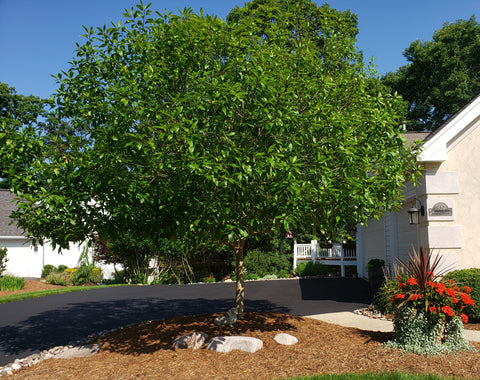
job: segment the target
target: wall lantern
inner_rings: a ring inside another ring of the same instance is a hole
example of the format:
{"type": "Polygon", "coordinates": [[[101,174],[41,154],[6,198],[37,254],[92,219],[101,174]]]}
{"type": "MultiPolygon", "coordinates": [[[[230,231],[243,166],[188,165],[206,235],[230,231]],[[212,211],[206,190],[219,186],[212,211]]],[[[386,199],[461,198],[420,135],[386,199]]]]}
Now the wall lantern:
{"type": "Polygon", "coordinates": [[[418,199],[415,199],[415,201],[412,207],[408,210],[409,218],[409,224],[413,225],[417,224],[420,224],[420,215],[424,217],[425,212],[424,211],[424,207],[418,199]],[[416,202],[420,203],[420,208],[419,210],[416,206],[416,202]]]}

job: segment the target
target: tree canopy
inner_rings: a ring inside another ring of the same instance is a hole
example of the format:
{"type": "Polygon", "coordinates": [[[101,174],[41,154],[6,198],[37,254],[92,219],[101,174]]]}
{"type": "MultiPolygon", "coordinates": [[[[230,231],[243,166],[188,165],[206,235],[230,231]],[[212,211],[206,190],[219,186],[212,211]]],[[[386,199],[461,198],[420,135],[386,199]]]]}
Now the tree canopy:
{"type": "Polygon", "coordinates": [[[403,53],[409,63],[405,66],[400,67],[395,73],[388,73],[381,80],[400,94],[409,102],[408,123],[408,129],[417,130],[433,130],[439,127],[449,117],[465,105],[480,92],[480,26],[473,16],[468,20],[460,20],[454,23],[445,23],[443,27],[435,32],[431,41],[414,41],[403,53]]]}
{"type": "Polygon", "coordinates": [[[141,4],[124,14],[124,22],[101,28],[86,28],[85,44],[79,45],[69,70],[59,74],[56,102],[59,119],[67,118],[73,127],[84,130],[89,142],[80,144],[78,136],[59,136],[50,147],[48,160],[34,160],[25,176],[16,176],[15,191],[24,198],[16,215],[20,225],[38,237],[48,238],[60,246],[97,234],[106,239],[129,232],[155,239],[166,236],[193,236],[199,241],[216,241],[229,244],[235,252],[237,265],[236,305],[241,316],[243,312],[243,248],[245,239],[262,233],[314,226],[327,234],[338,236],[347,228],[376,217],[400,203],[402,182],[416,174],[415,161],[404,145],[396,112],[399,99],[387,93],[381,93],[372,72],[364,66],[351,31],[344,34],[337,30],[341,13],[331,11],[322,21],[322,29],[332,31],[327,35],[311,31],[310,21],[302,17],[298,8],[280,13],[277,2],[259,3],[256,9],[241,9],[241,16],[226,23],[216,17],[193,14],[188,8],[179,15],[159,14],[154,18],[148,6],[141,4]]]}
{"type": "MultiPolygon", "coordinates": [[[[27,147],[28,143],[23,140],[19,140],[19,131],[27,132],[37,128],[45,128],[51,105],[51,101],[31,95],[27,96],[18,94],[14,88],[5,83],[0,82],[0,157],[5,157],[4,151],[16,151],[15,165],[19,168],[28,166],[31,156],[27,147]],[[19,144],[20,151],[15,149],[16,144],[19,144]]],[[[5,166],[13,163],[13,161],[2,163],[0,159],[0,188],[9,188],[10,184],[9,179],[5,170],[5,166]]]]}

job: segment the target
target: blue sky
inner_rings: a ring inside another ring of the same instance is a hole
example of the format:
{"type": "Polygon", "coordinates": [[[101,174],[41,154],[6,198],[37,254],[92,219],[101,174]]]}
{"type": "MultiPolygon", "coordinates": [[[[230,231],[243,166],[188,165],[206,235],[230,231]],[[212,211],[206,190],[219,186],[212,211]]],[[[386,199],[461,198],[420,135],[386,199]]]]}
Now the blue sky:
{"type": "MultiPolygon", "coordinates": [[[[55,90],[56,84],[51,75],[67,69],[68,63],[74,55],[75,42],[82,43],[83,25],[90,27],[109,25],[111,21],[118,22],[125,8],[129,9],[137,4],[138,0],[0,0],[0,81],[16,88],[18,93],[26,95],[32,94],[44,98],[49,97],[55,90]]],[[[333,8],[343,11],[348,9],[359,16],[359,32],[357,45],[364,53],[366,58],[374,58],[379,74],[395,70],[406,63],[402,53],[414,40],[431,40],[434,31],[440,29],[445,22],[454,22],[459,19],[467,19],[474,15],[480,18],[480,2],[476,0],[330,0],[329,4],[333,8]]],[[[243,5],[245,0],[151,0],[153,10],[162,11],[167,10],[176,13],[178,8],[191,7],[197,12],[202,7],[206,13],[224,18],[233,7],[243,5]]],[[[323,1],[315,1],[320,5],[323,1]]]]}

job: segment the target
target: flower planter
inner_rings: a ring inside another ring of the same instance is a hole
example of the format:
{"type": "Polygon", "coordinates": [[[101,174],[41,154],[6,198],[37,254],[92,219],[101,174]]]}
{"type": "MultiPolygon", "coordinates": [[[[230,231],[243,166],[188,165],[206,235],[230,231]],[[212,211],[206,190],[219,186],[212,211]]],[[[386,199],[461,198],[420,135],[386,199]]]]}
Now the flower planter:
{"type": "Polygon", "coordinates": [[[368,270],[368,280],[372,288],[377,289],[383,284],[385,279],[384,276],[384,267],[370,267],[368,270]]]}

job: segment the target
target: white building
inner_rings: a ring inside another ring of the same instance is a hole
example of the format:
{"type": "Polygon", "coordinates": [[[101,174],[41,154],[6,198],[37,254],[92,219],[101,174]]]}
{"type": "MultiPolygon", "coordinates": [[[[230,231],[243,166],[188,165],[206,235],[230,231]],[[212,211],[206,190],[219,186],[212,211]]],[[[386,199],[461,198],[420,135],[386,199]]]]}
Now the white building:
{"type": "Polygon", "coordinates": [[[69,267],[77,267],[79,258],[84,248],[84,244],[71,244],[69,250],[64,250],[60,253],[47,243],[43,245],[38,244],[34,245],[31,239],[26,236],[25,232],[17,227],[10,217],[11,212],[16,209],[16,205],[13,201],[14,197],[9,191],[0,189],[0,248],[7,248],[7,254],[6,273],[20,277],[40,277],[44,265],[49,264],[56,266],[61,265],[65,265],[69,267]]]}
{"type": "Polygon", "coordinates": [[[365,276],[365,266],[370,259],[377,258],[385,260],[386,266],[391,268],[398,258],[408,262],[408,254],[413,248],[423,247],[433,249],[434,254],[441,255],[445,267],[451,270],[457,269],[480,268],[480,251],[479,247],[480,225],[480,96],[478,96],[452,117],[440,128],[429,134],[417,134],[413,136],[423,141],[423,146],[417,160],[422,167],[423,177],[416,188],[407,182],[404,191],[405,201],[400,211],[387,213],[382,219],[369,221],[368,226],[357,228],[357,248],[359,259],[363,264],[358,270],[360,275],[365,276]],[[418,209],[419,224],[409,224],[409,210],[418,209]]]}

